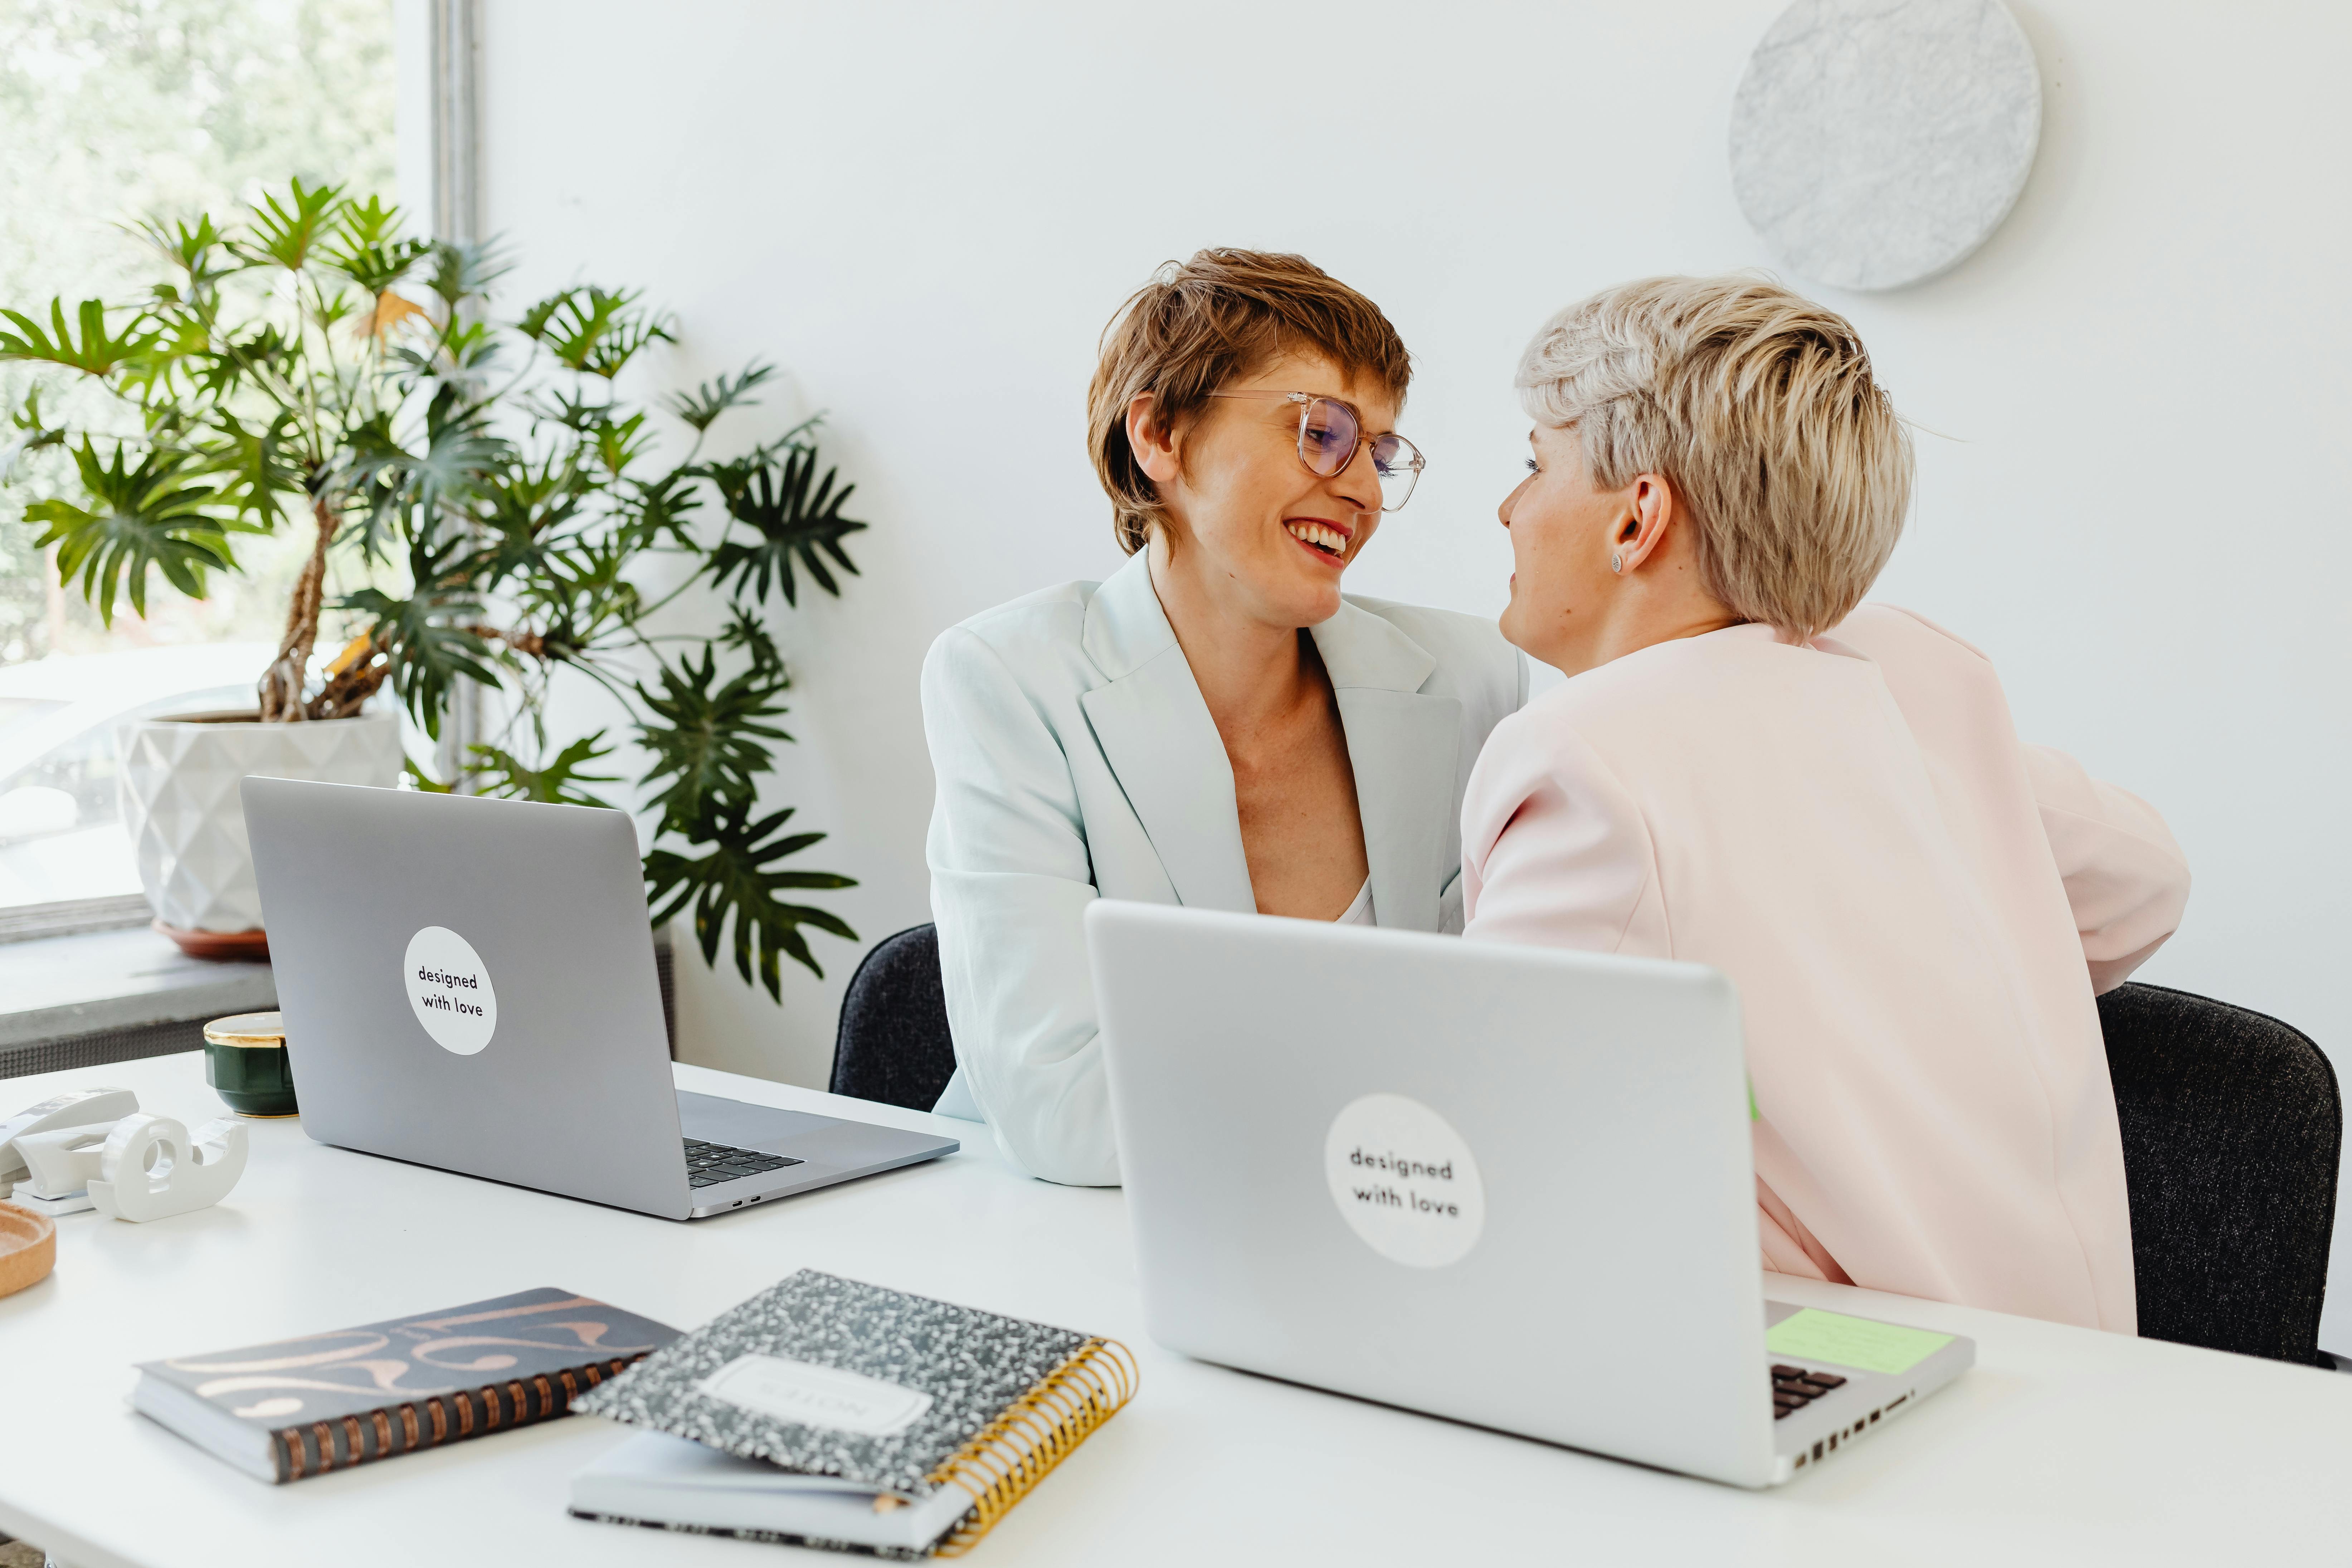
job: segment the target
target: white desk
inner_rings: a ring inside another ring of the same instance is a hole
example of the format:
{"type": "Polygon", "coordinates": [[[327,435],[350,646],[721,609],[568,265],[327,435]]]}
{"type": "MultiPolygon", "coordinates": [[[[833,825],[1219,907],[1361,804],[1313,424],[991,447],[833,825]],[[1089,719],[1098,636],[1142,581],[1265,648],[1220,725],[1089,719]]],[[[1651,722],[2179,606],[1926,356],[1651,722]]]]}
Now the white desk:
{"type": "MultiPolygon", "coordinates": [[[[1055,1187],[1014,1176],[976,1139],[954,1158],[691,1226],[669,1223],[317,1146],[292,1122],[255,1122],[248,1173],[222,1207],[142,1227],[84,1215],[60,1221],[57,1273],[0,1305],[0,1523],[80,1568],[331,1568],[765,1563],[784,1549],[588,1523],[562,1512],[568,1476],[622,1436],[619,1427],[582,1416],[276,1488],[255,1482],[128,1411],[132,1363],[362,1322],[541,1285],[561,1285],[688,1328],[803,1266],[1124,1339],[1142,1363],[1139,1396],[1013,1513],[974,1556],[996,1563],[1396,1563],[1424,1568],[1475,1561],[1675,1563],[2303,1563],[2352,1559],[2352,1378],[1835,1287],[1780,1281],[1782,1298],[1974,1335],[1978,1369],[1850,1453],[1781,1491],[1753,1495],[1187,1362],[1144,1337],[1120,1194],[1055,1187]]],[[[220,1112],[191,1054],[0,1083],[0,1114],[69,1085],[124,1084],[150,1109],[196,1121],[220,1112]]],[[[683,1066],[681,1087],[910,1126],[970,1127],[683,1066]]]]}

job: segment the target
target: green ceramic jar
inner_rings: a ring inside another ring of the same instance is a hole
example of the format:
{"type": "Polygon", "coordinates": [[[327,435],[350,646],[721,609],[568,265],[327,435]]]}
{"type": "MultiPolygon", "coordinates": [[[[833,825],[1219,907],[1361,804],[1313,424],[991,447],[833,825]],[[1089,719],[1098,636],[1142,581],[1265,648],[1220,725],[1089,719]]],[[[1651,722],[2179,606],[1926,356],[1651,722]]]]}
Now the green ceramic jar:
{"type": "Polygon", "coordinates": [[[295,1089],[286,1050],[282,1015],[275,1010],[230,1016],[207,1023],[204,1031],[207,1081],[233,1111],[250,1117],[281,1117],[298,1114],[295,1089]]]}

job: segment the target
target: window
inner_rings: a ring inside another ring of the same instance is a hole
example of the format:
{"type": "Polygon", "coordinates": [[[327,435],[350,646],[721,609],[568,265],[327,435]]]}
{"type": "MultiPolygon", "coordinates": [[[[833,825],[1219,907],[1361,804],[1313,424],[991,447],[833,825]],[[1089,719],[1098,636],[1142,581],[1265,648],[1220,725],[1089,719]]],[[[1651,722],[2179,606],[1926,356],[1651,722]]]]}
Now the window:
{"type": "MultiPolygon", "coordinates": [[[[392,0],[0,0],[0,307],[44,313],[49,299],[133,300],[160,275],[121,224],[135,216],[223,210],[296,174],[394,195],[395,69],[392,0]]],[[[119,613],[110,630],[71,591],[59,589],[21,516],[24,492],[0,486],[0,909],[136,892],[137,881],[115,805],[114,727],[135,716],[251,706],[253,680],[275,651],[290,588],[310,542],[305,528],[236,542],[243,574],[215,574],[206,601],[189,602],[157,581],[146,619],[119,613]]],[[[0,364],[0,472],[14,458],[5,413],[17,407],[29,377],[21,366],[0,364]]]]}

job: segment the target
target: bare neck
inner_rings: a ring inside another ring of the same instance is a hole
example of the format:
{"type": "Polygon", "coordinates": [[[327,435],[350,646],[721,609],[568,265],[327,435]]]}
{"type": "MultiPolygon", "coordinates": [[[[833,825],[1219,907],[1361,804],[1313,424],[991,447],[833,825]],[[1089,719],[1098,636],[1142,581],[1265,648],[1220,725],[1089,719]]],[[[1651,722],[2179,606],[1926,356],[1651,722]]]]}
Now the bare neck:
{"type": "Polygon", "coordinates": [[[1560,658],[1545,659],[1571,677],[1659,643],[1704,635],[1742,623],[1742,618],[1706,589],[1691,531],[1678,528],[1669,534],[1664,549],[1631,574],[1614,580],[1558,647],[1560,658]]]}
{"type": "Polygon", "coordinates": [[[1743,623],[1742,619],[1708,596],[1696,603],[1653,599],[1628,593],[1602,610],[1594,627],[1570,650],[1571,662],[1561,664],[1562,672],[1571,676],[1661,643],[1704,635],[1743,623]]]}
{"type": "Polygon", "coordinates": [[[1328,682],[1319,664],[1302,653],[1302,630],[1261,621],[1208,587],[1171,558],[1164,537],[1156,532],[1148,548],[1150,582],[1216,726],[1228,744],[1278,720],[1308,701],[1328,701],[1328,682]]]}

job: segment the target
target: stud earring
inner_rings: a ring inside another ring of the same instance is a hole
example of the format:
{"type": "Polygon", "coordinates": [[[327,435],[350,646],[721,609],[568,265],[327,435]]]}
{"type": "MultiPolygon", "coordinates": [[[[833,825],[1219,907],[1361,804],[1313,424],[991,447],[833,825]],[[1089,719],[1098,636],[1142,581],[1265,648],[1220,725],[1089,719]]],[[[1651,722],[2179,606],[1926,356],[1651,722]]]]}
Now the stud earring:
{"type": "Polygon", "coordinates": [[[1610,563],[1612,573],[1622,574],[1622,561],[1621,552],[1612,552],[1610,563]]]}

